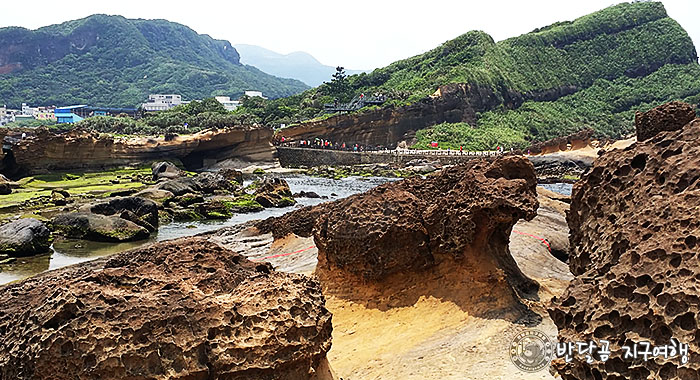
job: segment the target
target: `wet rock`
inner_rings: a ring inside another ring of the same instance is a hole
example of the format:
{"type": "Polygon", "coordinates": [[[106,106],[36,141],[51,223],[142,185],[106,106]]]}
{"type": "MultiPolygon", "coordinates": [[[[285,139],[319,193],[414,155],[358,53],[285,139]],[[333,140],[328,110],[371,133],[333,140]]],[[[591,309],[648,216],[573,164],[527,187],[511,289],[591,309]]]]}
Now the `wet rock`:
{"type": "Polygon", "coordinates": [[[204,202],[204,197],[200,194],[189,193],[187,194],[181,195],[170,199],[167,203],[170,204],[175,204],[181,207],[187,207],[192,205],[198,203],[204,202]]]}
{"type": "Polygon", "coordinates": [[[195,212],[209,219],[227,219],[238,213],[248,213],[261,211],[265,208],[254,200],[247,196],[246,196],[236,198],[230,197],[215,197],[206,201],[206,202],[198,204],[194,207],[195,212]]]}
{"type": "Polygon", "coordinates": [[[121,190],[113,192],[108,195],[111,197],[124,197],[131,196],[137,193],[138,189],[124,189],[126,190],[121,190]]]}
{"type": "Polygon", "coordinates": [[[205,193],[212,194],[217,191],[222,191],[229,192],[234,191],[237,187],[236,185],[222,175],[218,173],[205,172],[197,175],[194,179],[195,183],[198,185],[199,189],[205,193]]]}
{"type": "Polygon", "coordinates": [[[154,188],[159,190],[163,190],[168,191],[175,195],[183,195],[189,193],[195,193],[200,191],[199,185],[191,178],[180,178],[158,183],[154,188]]]}
{"type": "Polygon", "coordinates": [[[293,198],[321,198],[320,195],[312,191],[307,192],[305,191],[301,191],[293,194],[293,198]]]}
{"type": "Polygon", "coordinates": [[[152,164],[152,178],[155,182],[161,179],[174,179],[179,178],[185,176],[185,172],[180,169],[172,163],[168,162],[158,162],[152,164]]]}
{"type": "Polygon", "coordinates": [[[193,221],[203,219],[203,216],[195,211],[194,209],[190,208],[177,208],[175,209],[167,209],[172,216],[172,220],[180,222],[185,221],[193,221]]]}
{"type": "Polygon", "coordinates": [[[228,168],[224,168],[226,169],[221,169],[218,173],[223,176],[227,180],[236,182],[240,184],[243,184],[244,180],[242,171],[234,169],[228,168]]]}
{"type": "Polygon", "coordinates": [[[292,194],[288,184],[284,179],[266,177],[261,181],[260,185],[255,192],[255,200],[264,207],[285,207],[294,205],[297,202],[292,198],[292,194]]]}
{"type": "MultiPolygon", "coordinates": [[[[694,359],[700,355],[700,336],[697,325],[700,314],[700,305],[697,301],[700,284],[700,263],[697,256],[700,248],[700,120],[696,120],[677,131],[661,132],[624,150],[607,152],[597,159],[593,168],[574,185],[570,212],[567,217],[570,233],[570,270],[576,277],[563,294],[552,301],[549,312],[559,331],[559,339],[563,341],[609,340],[611,355],[605,363],[598,361],[591,363],[578,356],[568,363],[558,359],[553,366],[564,380],[591,378],[646,379],[691,379],[700,377],[700,362],[694,359]],[[647,361],[626,359],[622,348],[645,340],[657,347],[670,344],[671,337],[689,345],[690,362],[682,366],[679,358],[667,359],[651,356],[647,361]]],[[[677,112],[680,106],[658,108],[652,114],[643,116],[651,120],[680,120],[677,112]],[[658,114],[667,109],[670,115],[658,114]]],[[[645,125],[643,131],[658,131],[657,127],[645,125]]]]}
{"type": "Polygon", "coordinates": [[[54,205],[59,206],[63,206],[67,204],[69,199],[70,195],[67,191],[63,190],[52,190],[51,195],[51,201],[54,205]]]}
{"type": "Polygon", "coordinates": [[[81,212],[71,213],[59,214],[51,220],[52,229],[57,233],[66,237],[106,242],[116,242],[133,241],[147,239],[150,234],[147,229],[131,221],[127,220],[115,215],[109,216],[97,214],[81,212]]]}
{"type": "Polygon", "coordinates": [[[153,201],[145,198],[137,197],[119,197],[103,202],[87,205],[81,208],[81,211],[88,211],[96,214],[107,215],[119,215],[127,211],[130,212],[128,220],[140,225],[153,232],[157,229],[159,220],[158,213],[158,205],[153,201]]]}
{"type": "Polygon", "coordinates": [[[269,264],[250,262],[242,256],[201,238],[187,238],[157,244],[57,270],[0,288],[0,378],[20,380],[46,378],[61,380],[84,378],[105,379],[165,379],[182,378],[311,380],[327,364],[326,355],[331,346],[331,314],[325,307],[319,282],[308,276],[275,272],[269,264]]]}
{"type": "Polygon", "coordinates": [[[134,196],[149,199],[155,202],[160,205],[166,202],[170,199],[174,197],[173,193],[167,190],[152,188],[148,188],[134,194],[134,196]]]}
{"type": "Polygon", "coordinates": [[[37,219],[28,218],[17,220],[0,226],[0,254],[12,256],[28,256],[48,252],[50,245],[50,232],[46,225],[37,219]]]}
{"type": "Polygon", "coordinates": [[[678,130],[695,119],[696,115],[694,108],[690,105],[682,102],[674,101],[657,107],[643,113],[637,112],[635,116],[635,123],[637,138],[638,141],[644,141],[663,131],[674,131],[678,130]]]}

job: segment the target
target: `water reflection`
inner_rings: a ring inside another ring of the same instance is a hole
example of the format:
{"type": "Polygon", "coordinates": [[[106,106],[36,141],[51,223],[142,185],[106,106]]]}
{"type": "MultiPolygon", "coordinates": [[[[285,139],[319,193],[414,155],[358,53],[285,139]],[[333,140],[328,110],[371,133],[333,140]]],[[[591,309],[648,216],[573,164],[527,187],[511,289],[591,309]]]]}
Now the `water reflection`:
{"type": "MultiPolygon", "coordinates": [[[[105,243],[71,239],[57,239],[52,246],[53,252],[43,255],[19,259],[14,263],[0,266],[0,284],[22,279],[49,269],[54,269],[90,260],[99,257],[120,252],[152,242],[172,239],[206,232],[252,220],[282,215],[297,208],[343,198],[353,194],[363,192],[379,185],[396,179],[377,177],[350,177],[338,180],[296,175],[297,176],[284,176],[288,183],[292,192],[311,191],[329,199],[299,198],[297,205],[291,207],[266,209],[260,212],[247,214],[238,214],[227,220],[216,220],[185,222],[175,222],[163,225],[159,229],[149,240],[126,243],[105,243]]],[[[251,182],[247,181],[246,186],[251,182]]]]}

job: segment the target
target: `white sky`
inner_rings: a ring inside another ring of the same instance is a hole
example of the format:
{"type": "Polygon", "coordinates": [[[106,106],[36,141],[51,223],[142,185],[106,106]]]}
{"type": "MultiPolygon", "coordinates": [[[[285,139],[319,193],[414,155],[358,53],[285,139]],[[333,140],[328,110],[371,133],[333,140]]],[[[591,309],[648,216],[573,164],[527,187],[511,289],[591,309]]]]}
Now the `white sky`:
{"type": "MultiPolygon", "coordinates": [[[[95,13],[118,14],[130,18],[160,18],[185,24],[200,33],[208,34],[217,39],[229,40],[232,44],[243,43],[257,45],[282,53],[306,51],[327,65],[340,65],[353,69],[372,69],[421,53],[470,30],[484,30],[497,40],[522,34],[557,21],[571,20],[619,2],[614,0],[583,0],[575,1],[553,0],[350,0],[344,1],[310,0],[245,0],[221,1],[203,0],[179,2],[132,0],[103,1],[93,0],[36,0],[14,1],[4,0],[0,10],[0,26],[23,26],[31,29],[87,16],[95,13]]],[[[669,14],[689,32],[697,47],[700,43],[700,0],[662,0],[669,14]]]]}

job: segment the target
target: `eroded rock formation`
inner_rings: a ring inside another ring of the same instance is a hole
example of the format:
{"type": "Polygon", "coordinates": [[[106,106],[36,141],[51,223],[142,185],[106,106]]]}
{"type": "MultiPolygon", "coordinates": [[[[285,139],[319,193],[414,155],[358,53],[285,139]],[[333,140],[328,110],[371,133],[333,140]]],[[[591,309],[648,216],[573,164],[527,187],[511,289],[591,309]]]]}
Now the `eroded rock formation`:
{"type": "MultiPolygon", "coordinates": [[[[698,333],[700,273],[698,258],[700,231],[700,120],[695,120],[680,130],[659,133],[622,151],[607,152],[596,160],[594,167],[574,186],[571,209],[568,219],[571,246],[570,269],[576,278],[562,295],[553,301],[549,313],[559,329],[559,339],[568,342],[609,340],[611,355],[606,362],[587,363],[584,357],[576,357],[569,363],[558,359],[554,366],[563,379],[692,379],[700,377],[700,337],[698,333]],[[626,359],[622,347],[645,341],[657,346],[670,344],[671,337],[689,345],[689,363],[682,365],[679,358],[650,357],[647,361],[626,359]]],[[[651,133],[676,128],[666,124],[677,121],[676,106],[663,106],[649,114],[637,117],[638,129],[651,133]]]]}
{"type": "Polygon", "coordinates": [[[682,128],[696,117],[695,109],[691,105],[681,102],[675,101],[661,105],[643,113],[638,111],[635,116],[635,123],[637,138],[638,141],[643,141],[648,139],[663,131],[674,131],[682,128]]]}
{"type": "Polygon", "coordinates": [[[275,272],[269,264],[253,263],[239,255],[202,238],[186,238],[158,244],[45,273],[18,283],[0,287],[0,379],[47,379],[64,380],[81,378],[114,379],[325,379],[320,373],[327,365],[325,357],[331,345],[331,316],[325,306],[318,281],[306,276],[275,272]]]}
{"type": "Polygon", "coordinates": [[[189,135],[178,136],[167,140],[161,137],[119,138],[82,130],[72,130],[68,132],[57,134],[43,128],[32,131],[27,138],[17,141],[12,147],[13,164],[26,173],[46,172],[52,170],[81,169],[96,169],[135,164],[141,164],[164,159],[179,159],[189,168],[198,168],[231,158],[254,160],[272,160],[274,152],[271,144],[272,132],[269,128],[240,126],[220,129],[212,129],[189,135]]]}

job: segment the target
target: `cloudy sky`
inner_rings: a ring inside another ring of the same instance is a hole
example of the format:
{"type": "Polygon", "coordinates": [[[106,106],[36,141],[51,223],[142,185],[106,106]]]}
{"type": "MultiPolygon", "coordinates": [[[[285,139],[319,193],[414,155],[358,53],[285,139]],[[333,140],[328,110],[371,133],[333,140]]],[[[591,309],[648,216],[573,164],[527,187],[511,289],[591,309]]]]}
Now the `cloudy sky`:
{"type": "MultiPolygon", "coordinates": [[[[115,1],[80,0],[26,0],[21,2],[4,0],[0,12],[0,26],[22,26],[32,29],[98,13],[117,14],[130,18],[160,18],[185,24],[200,33],[206,33],[217,39],[225,39],[234,44],[241,43],[257,45],[282,53],[304,51],[313,55],[324,64],[339,65],[354,69],[371,69],[389,64],[394,61],[421,53],[470,30],[483,30],[498,40],[522,34],[557,21],[570,20],[619,2],[612,0],[565,1],[559,0],[358,0],[338,1],[316,0],[248,0],[219,1],[205,0],[178,2],[121,0],[115,1]]],[[[700,0],[663,0],[669,14],[689,32],[696,46],[700,46],[700,0]]]]}

